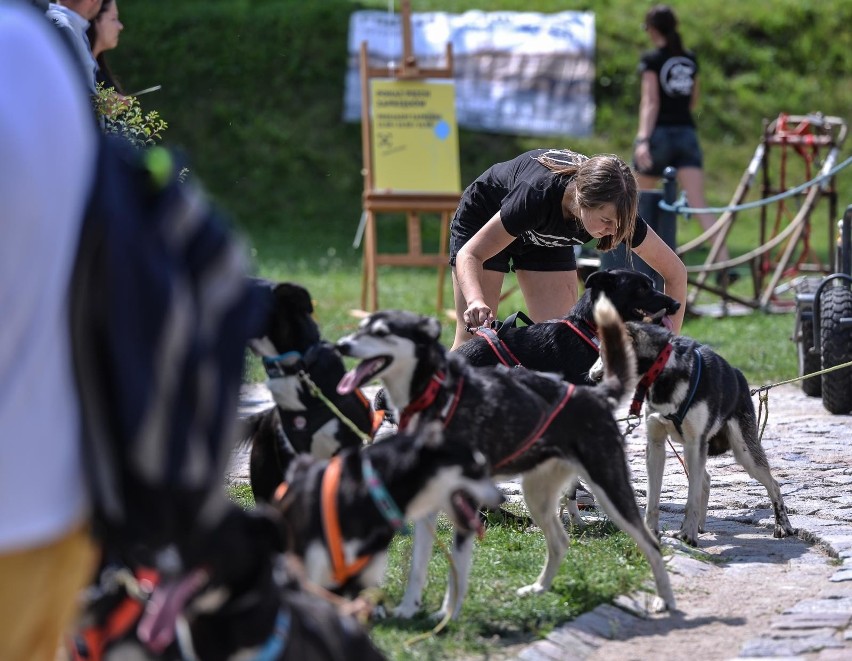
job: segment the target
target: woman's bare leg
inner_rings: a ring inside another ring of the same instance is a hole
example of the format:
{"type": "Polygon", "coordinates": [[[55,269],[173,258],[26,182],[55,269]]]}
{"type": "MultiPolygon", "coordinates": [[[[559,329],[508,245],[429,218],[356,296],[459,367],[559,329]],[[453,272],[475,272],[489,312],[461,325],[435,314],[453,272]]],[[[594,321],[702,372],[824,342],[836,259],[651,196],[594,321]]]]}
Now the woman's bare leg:
{"type": "Polygon", "coordinates": [[[578,279],[576,270],[572,271],[553,271],[547,272],[537,271],[517,270],[516,275],[528,309],[528,313],[533,321],[538,322],[563,317],[576,304],[578,297],[578,279]]]}

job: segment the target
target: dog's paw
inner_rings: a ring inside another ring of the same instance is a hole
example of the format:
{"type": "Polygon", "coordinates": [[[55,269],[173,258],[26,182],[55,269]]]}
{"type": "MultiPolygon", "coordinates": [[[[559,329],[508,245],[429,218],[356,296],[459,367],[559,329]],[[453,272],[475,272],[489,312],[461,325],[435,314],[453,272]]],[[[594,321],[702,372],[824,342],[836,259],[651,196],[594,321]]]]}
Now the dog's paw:
{"type": "Polygon", "coordinates": [[[789,525],[775,524],[773,536],[776,538],[784,538],[790,536],[797,536],[798,530],[789,525]]]}
{"type": "Polygon", "coordinates": [[[441,622],[447,617],[447,613],[446,609],[442,608],[432,613],[429,617],[432,622],[437,623],[441,622]]]}
{"type": "Polygon", "coordinates": [[[410,619],[419,613],[421,609],[419,605],[401,604],[394,609],[393,609],[392,613],[394,617],[402,619],[410,619]]]}
{"type": "Polygon", "coordinates": [[[523,596],[540,594],[546,591],[544,587],[540,583],[536,583],[522,587],[516,590],[516,595],[523,597],[523,596]]]}
{"type": "Polygon", "coordinates": [[[693,533],[690,533],[682,529],[673,535],[677,539],[692,547],[697,547],[697,535],[693,533]]]}

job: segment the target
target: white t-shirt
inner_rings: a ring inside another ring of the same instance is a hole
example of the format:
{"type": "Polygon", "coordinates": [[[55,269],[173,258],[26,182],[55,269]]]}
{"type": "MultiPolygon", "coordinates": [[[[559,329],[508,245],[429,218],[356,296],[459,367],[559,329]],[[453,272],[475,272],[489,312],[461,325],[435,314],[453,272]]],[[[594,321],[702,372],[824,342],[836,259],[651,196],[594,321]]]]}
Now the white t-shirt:
{"type": "Polygon", "coordinates": [[[72,56],[48,21],[23,3],[0,3],[0,228],[0,553],[50,542],[84,520],[88,507],[80,454],[80,410],[73,377],[68,314],[68,288],[86,201],[92,182],[96,148],[94,115],[73,68],[72,56]]]}

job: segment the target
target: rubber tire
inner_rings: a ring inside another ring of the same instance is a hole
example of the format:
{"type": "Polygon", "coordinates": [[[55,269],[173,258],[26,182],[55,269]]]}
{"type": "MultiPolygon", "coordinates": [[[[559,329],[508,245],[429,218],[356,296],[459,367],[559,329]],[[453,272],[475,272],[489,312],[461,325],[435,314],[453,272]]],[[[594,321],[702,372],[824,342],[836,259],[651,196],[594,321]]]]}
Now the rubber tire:
{"type": "MultiPolygon", "coordinates": [[[[827,287],[822,293],[820,303],[822,369],[852,361],[852,327],[840,328],[841,318],[852,318],[852,292],[844,282],[844,286],[827,287]]],[[[834,414],[845,414],[852,411],[852,366],[822,375],[822,398],[825,409],[834,414]]]]}
{"type": "MultiPolygon", "coordinates": [[[[810,352],[813,346],[813,320],[801,320],[801,336],[797,344],[798,353],[799,375],[800,376],[817,372],[821,369],[821,359],[820,355],[810,352]]],[[[821,376],[801,380],[801,386],[805,395],[812,397],[820,397],[822,392],[822,385],[821,376]]]]}

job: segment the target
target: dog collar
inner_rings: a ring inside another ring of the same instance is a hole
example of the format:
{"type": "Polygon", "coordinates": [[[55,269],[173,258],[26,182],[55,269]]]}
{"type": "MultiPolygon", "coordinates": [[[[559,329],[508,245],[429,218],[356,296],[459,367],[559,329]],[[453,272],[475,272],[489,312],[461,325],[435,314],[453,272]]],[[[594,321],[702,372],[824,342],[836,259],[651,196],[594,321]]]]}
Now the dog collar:
{"type": "Polygon", "coordinates": [[[587,324],[582,324],[586,327],[582,329],[567,319],[560,319],[559,322],[568,326],[582,339],[597,353],[600,353],[600,341],[595,331],[587,324]]]}
{"type": "Polygon", "coordinates": [[[404,530],[405,526],[404,516],[383,483],[366,454],[362,454],[362,472],[364,481],[377,508],[396,531],[404,530]]]}
{"type": "Polygon", "coordinates": [[[268,377],[272,379],[295,374],[302,369],[303,362],[301,353],[297,351],[289,351],[278,355],[269,357],[264,355],[262,358],[262,363],[268,377]]]}
{"type": "Polygon", "coordinates": [[[669,342],[662,349],[649,369],[643,376],[637,385],[629,411],[629,415],[634,416],[638,416],[641,411],[642,404],[650,388],[665,366],[673,349],[673,345],[669,342]]]}
{"type": "Polygon", "coordinates": [[[437,372],[432,375],[423,392],[415,399],[408,404],[401,413],[398,428],[403,431],[406,428],[415,414],[423,410],[432,404],[435,400],[446,378],[444,372],[437,372]]]}
{"type": "MultiPolygon", "coordinates": [[[[403,431],[410,423],[412,417],[432,404],[436,399],[442,387],[446,383],[444,373],[438,372],[432,376],[426,390],[415,400],[408,405],[401,413],[398,428],[403,431]]],[[[452,396],[448,398],[437,416],[442,422],[445,429],[453,416],[460,400],[464,382],[463,376],[459,375],[457,381],[456,389],[452,396]]]]}
{"type": "Polygon", "coordinates": [[[277,661],[285,650],[288,642],[291,625],[291,619],[290,614],[280,609],[275,619],[274,629],[271,635],[255,657],[255,661],[277,661]]]}

